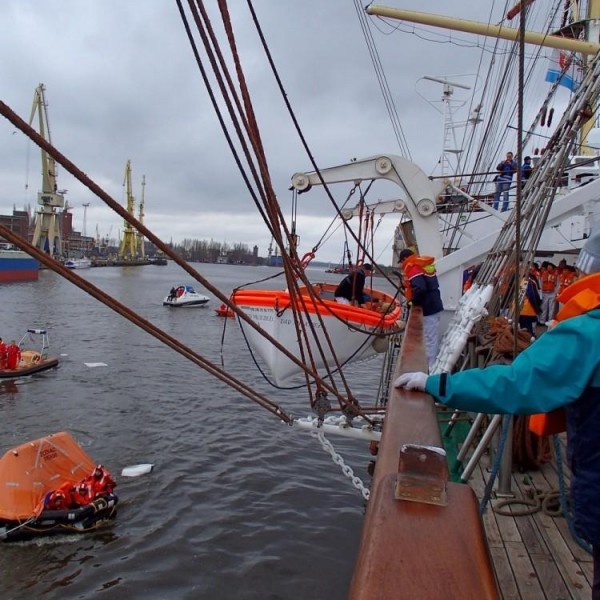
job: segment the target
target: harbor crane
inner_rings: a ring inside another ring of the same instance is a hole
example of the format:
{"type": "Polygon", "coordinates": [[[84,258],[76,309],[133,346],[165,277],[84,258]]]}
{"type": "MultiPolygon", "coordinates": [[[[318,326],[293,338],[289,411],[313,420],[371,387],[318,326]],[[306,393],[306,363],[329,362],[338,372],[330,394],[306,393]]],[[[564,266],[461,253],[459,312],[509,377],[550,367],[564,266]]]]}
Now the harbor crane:
{"type": "MultiPolygon", "coordinates": [[[[64,189],[61,193],[57,188],[56,177],[56,166],[54,160],[42,147],[41,151],[42,173],[42,188],[38,195],[38,207],[35,214],[35,224],[32,244],[52,256],[60,256],[62,252],[62,239],[58,208],[64,208],[65,204],[64,197],[64,189]]],[[[51,143],[50,131],[48,121],[47,104],[45,98],[45,88],[44,84],[39,84],[35,91],[29,125],[32,125],[37,112],[39,127],[39,133],[41,137],[51,143]]]]}
{"type": "MultiPolygon", "coordinates": [[[[119,248],[119,260],[134,260],[136,257],[136,233],[132,225],[126,220],[124,220],[124,227],[123,234],[119,248]]],[[[124,183],[123,184],[126,190],[127,206],[127,212],[134,217],[134,197],[132,192],[131,175],[131,162],[129,159],[126,164],[124,183]]]]}

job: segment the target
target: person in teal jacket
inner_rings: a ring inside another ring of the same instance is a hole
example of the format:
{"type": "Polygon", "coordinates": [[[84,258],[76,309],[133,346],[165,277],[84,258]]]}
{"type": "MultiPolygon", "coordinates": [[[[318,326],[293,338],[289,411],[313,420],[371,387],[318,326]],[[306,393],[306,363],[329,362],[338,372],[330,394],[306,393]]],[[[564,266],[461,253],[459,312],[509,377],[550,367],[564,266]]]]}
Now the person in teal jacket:
{"type": "Polygon", "coordinates": [[[405,373],[396,379],[394,386],[424,391],[434,397],[437,402],[451,407],[479,413],[525,415],[550,412],[561,407],[565,408],[567,436],[567,457],[571,471],[571,503],[576,533],[593,546],[594,575],[592,600],[600,600],[600,474],[600,227],[587,240],[579,255],[576,267],[583,276],[562,292],[559,301],[563,306],[556,318],[557,324],[526,349],[509,365],[494,365],[481,369],[471,369],[450,374],[446,373],[430,375],[420,372],[405,373]]]}

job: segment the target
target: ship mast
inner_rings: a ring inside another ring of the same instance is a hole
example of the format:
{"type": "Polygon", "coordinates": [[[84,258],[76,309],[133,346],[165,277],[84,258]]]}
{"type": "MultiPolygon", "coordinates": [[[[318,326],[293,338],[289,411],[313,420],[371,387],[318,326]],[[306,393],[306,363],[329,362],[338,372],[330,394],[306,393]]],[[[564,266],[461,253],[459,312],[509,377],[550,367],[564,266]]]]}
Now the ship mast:
{"type": "MultiPolygon", "coordinates": [[[[600,49],[600,0],[588,0],[587,18],[571,23],[551,35],[528,31],[524,32],[523,37],[524,43],[553,48],[578,53],[585,57],[588,64],[600,49]],[[585,31],[586,40],[576,39],[581,31],[585,31]]],[[[502,25],[496,25],[428,13],[393,8],[377,5],[369,5],[366,9],[367,14],[458,31],[513,41],[519,41],[519,29],[502,25]]],[[[595,123],[595,118],[592,114],[583,124],[579,132],[580,153],[591,153],[586,144],[587,137],[595,123]]],[[[572,1],[570,6],[576,11],[579,5],[578,1],[572,1]]]]}
{"type": "MultiPolygon", "coordinates": [[[[38,195],[38,207],[35,217],[35,225],[32,244],[52,256],[60,256],[62,252],[62,242],[59,215],[55,209],[64,207],[64,195],[57,190],[56,175],[56,166],[54,160],[42,147],[41,151],[42,173],[42,188],[38,195]]],[[[47,106],[44,93],[46,87],[40,83],[35,91],[29,125],[31,125],[37,112],[39,124],[39,133],[41,137],[51,143],[50,132],[48,123],[47,106]]]]}
{"type": "MultiPolygon", "coordinates": [[[[139,214],[138,220],[142,225],[144,222],[144,207],[145,185],[145,175],[142,176],[141,193],[141,197],[138,214],[139,214]]],[[[137,232],[137,248],[138,256],[143,259],[145,257],[144,240],[144,236],[139,232],[137,232]]]]}

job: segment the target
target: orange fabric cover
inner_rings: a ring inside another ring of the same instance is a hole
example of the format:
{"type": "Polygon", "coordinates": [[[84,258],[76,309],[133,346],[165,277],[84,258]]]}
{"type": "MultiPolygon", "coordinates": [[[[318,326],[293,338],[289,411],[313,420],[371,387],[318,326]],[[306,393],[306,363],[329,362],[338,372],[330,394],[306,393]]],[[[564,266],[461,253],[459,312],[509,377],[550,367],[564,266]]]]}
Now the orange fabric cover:
{"type": "Polygon", "coordinates": [[[531,415],[529,419],[528,427],[531,432],[536,434],[539,436],[546,436],[560,433],[566,430],[566,414],[564,408],[562,407],[550,412],[531,415]]]}
{"type": "Polygon", "coordinates": [[[78,481],[89,475],[95,467],[95,463],[67,432],[59,432],[18,446],[6,452],[0,460],[0,519],[11,520],[22,520],[30,518],[40,512],[43,506],[43,499],[46,493],[59,487],[65,480],[78,481]]]}

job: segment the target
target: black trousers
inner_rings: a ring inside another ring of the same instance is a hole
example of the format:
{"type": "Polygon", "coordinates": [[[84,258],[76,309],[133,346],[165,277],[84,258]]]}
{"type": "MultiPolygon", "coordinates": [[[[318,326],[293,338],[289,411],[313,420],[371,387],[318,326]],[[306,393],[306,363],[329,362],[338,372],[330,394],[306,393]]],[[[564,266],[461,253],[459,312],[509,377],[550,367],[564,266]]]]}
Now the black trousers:
{"type": "Polygon", "coordinates": [[[600,600],[600,546],[593,546],[593,577],[592,596],[592,600],[600,600]]]}

